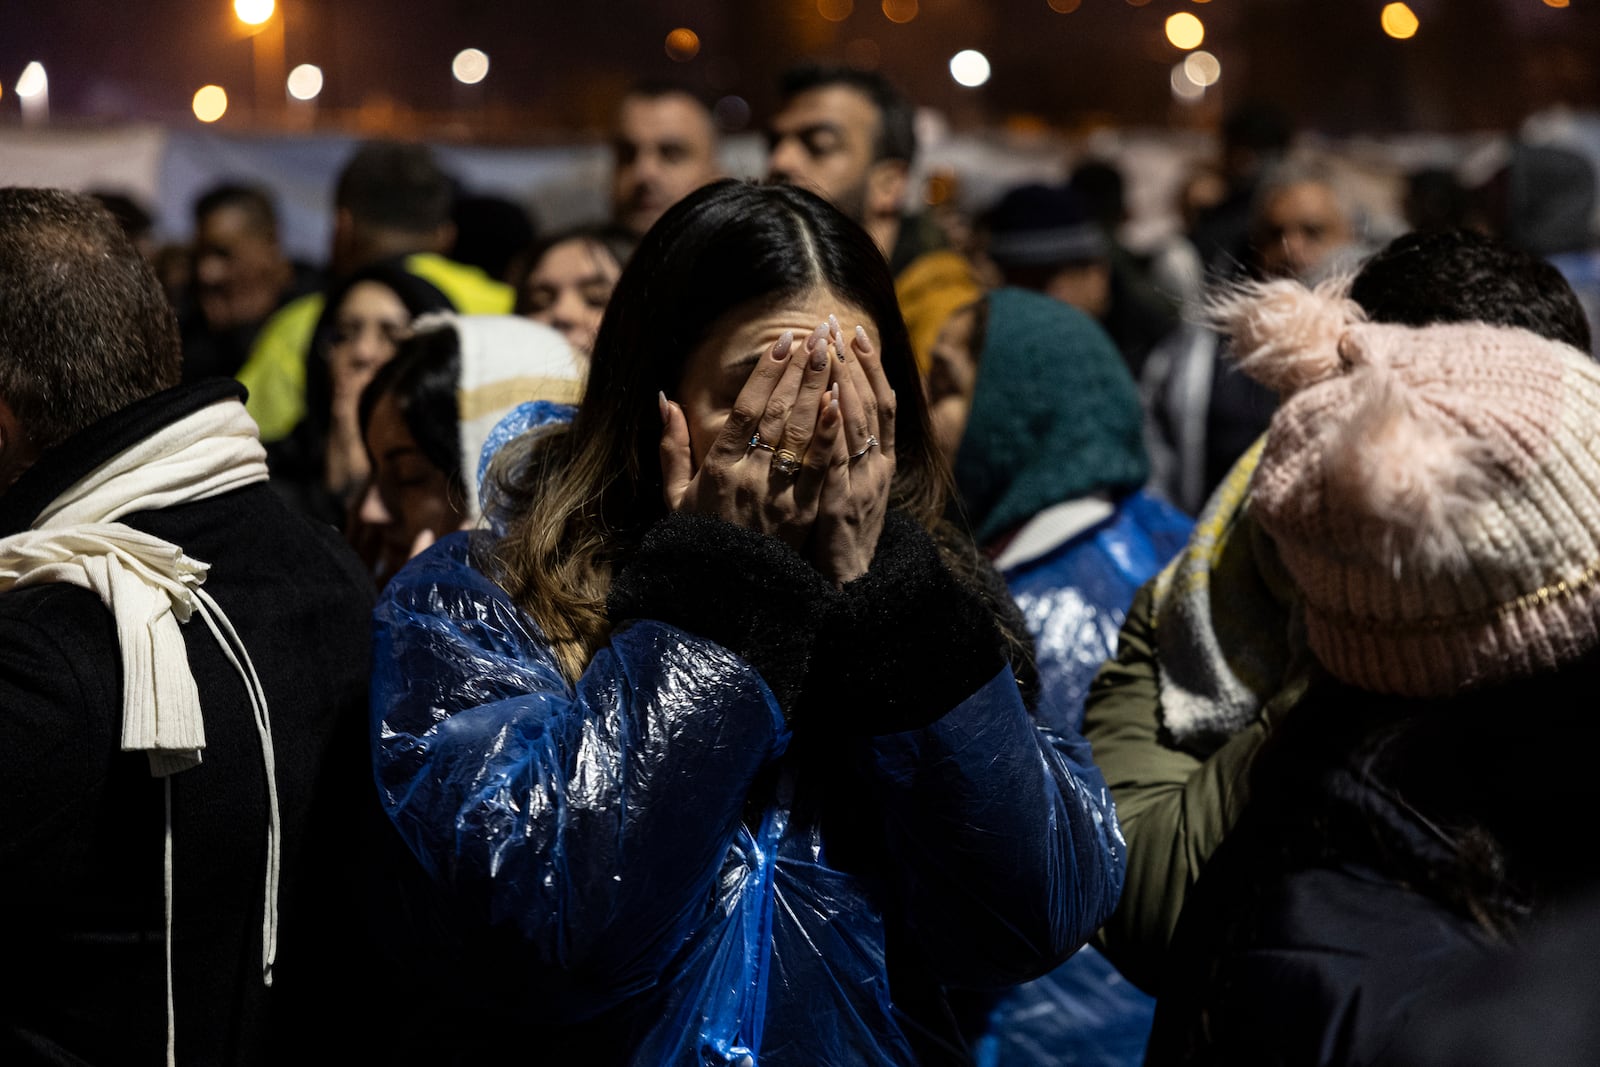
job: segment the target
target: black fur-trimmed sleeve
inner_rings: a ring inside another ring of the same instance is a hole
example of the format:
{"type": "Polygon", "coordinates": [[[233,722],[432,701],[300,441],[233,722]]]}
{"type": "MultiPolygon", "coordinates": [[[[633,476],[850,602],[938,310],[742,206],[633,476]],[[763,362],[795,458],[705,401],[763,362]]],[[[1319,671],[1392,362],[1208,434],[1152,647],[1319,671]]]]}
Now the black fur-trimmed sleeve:
{"type": "Polygon", "coordinates": [[[943,563],[933,537],[908,515],[889,513],[871,567],[865,575],[845,585],[831,604],[817,634],[810,671],[797,713],[797,726],[828,722],[855,735],[885,734],[924,726],[941,717],[994,676],[1006,664],[1005,645],[984,592],[958,579],[943,563]]]}
{"type": "Polygon", "coordinates": [[[668,516],[649,530],[635,555],[613,579],[606,606],[613,625],[640,618],[668,623],[715,642],[741,656],[759,672],[789,716],[811,663],[815,631],[829,601],[838,595],[812,565],[781,540],[708,516],[681,513],[668,516]]]}

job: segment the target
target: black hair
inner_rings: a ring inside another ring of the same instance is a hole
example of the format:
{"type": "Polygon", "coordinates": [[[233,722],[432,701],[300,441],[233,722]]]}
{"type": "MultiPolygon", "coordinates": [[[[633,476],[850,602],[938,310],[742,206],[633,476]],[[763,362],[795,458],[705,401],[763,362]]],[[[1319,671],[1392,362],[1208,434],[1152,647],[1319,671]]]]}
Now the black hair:
{"type": "Polygon", "coordinates": [[[153,228],[154,220],[149,210],[128,194],[109,190],[90,190],[87,195],[96,201],[114,217],[130,240],[136,241],[148,235],[153,228]]]}
{"type": "Polygon", "coordinates": [[[880,120],[874,151],[874,161],[893,160],[909,163],[914,159],[917,147],[914,124],[915,111],[907,98],[889,81],[880,74],[840,65],[809,63],[790,68],[780,79],[779,98],[785,103],[803,92],[836,86],[849,87],[865,95],[878,111],[880,120]]]}
{"type": "Polygon", "coordinates": [[[196,229],[213,213],[224,208],[235,208],[243,212],[256,231],[276,242],[278,233],[278,216],[272,196],[263,188],[241,183],[227,182],[209,188],[194,201],[193,217],[196,229]]]}
{"type": "Polygon", "coordinates": [[[600,246],[616,261],[619,271],[626,266],[639,242],[639,237],[616,223],[600,223],[575,226],[543,236],[518,253],[508,270],[508,281],[516,291],[516,314],[527,314],[525,291],[528,279],[545,256],[557,246],[575,241],[581,241],[600,246]]]}
{"type": "Polygon", "coordinates": [[[144,397],[179,383],[181,355],[176,318],[157,279],[115,218],[92,198],[54,189],[0,187],[0,398],[12,409],[34,449],[43,450],[144,397]]]}
{"type": "Polygon", "coordinates": [[[311,344],[306,357],[306,419],[320,440],[330,426],[332,395],[327,349],[333,338],[340,307],[352,289],[363,282],[377,282],[395,293],[412,318],[431,312],[444,312],[457,310],[444,293],[431,283],[405,269],[403,260],[389,260],[370,265],[343,279],[327,292],[322,312],[313,331],[311,344]]]}
{"type": "Polygon", "coordinates": [[[456,228],[456,240],[450,256],[456,261],[478,267],[491,278],[505,280],[520,250],[535,240],[537,233],[536,221],[525,207],[504,197],[476,194],[459,197],[452,208],[452,219],[456,228]]]}
{"type": "Polygon", "coordinates": [[[1590,328],[1579,300],[1561,273],[1545,261],[1483,234],[1465,229],[1402,234],[1366,261],[1353,281],[1350,295],[1374,321],[1414,326],[1458,322],[1475,322],[1522,328],[1589,353],[1591,341],[1590,328]]]}
{"type": "Polygon", "coordinates": [[[576,677],[610,629],[605,603],[614,566],[634,554],[645,532],[665,515],[659,452],[661,428],[658,393],[676,393],[690,357],[724,316],[757,310],[772,301],[823,289],[860,309],[878,326],[878,348],[888,385],[896,392],[896,467],[888,502],[931,529],[939,523],[949,488],[949,472],[933,441],[916,365],[887,263],[869,233],[830,204],[802,188],[724,180],[703,186],[677,203],[647,232],[618,281],[596,337],[583,398],[570,425],[516,439],[502,450],[490,469],[489,517],[506,535],[484,549],[480,563],[546,629],[569,677],[576,677]]]}
{"type": "Polygon", "coordinates": [[[457,392],[461,369],[460,337],[452,326],[418,332],[398,344],[395,357],[379,369],[359,398],[359,427],[364,441],[374,410],[386,395],[394,395],[399,413],[419,450],[437,468],[447,476],[452,493],[465,494],[461,462],[457,392]]]}
{"type": "Polygon", "coordinates": [[[438,166],[430,149],[423,144],[375,140],[362,145],[342,169],[336,186],[335,205],[350,212],[356,223],[409,233],[427,233],[450,221],[454,186],[446,173],[438,166]]]}
{"type": "Polygon", "coordinates": [[[1090,160],[1080,164],[1072,170],[1066,185],[1081,199],[1092,218],[1109,230],[1114,229],[1126,219],[1125,179],[1120,169],[1113,163],[1101,160],[1090,160]]]}

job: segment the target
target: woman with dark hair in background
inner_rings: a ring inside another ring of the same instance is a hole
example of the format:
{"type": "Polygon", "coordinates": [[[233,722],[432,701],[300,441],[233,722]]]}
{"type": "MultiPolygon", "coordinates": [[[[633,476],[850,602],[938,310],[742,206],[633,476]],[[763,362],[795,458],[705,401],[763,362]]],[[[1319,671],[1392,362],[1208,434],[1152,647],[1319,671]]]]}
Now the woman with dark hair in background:
{"type": "Polygon", "coordinates": [[[568,418],[581,392],[583,362],[555,331],[515,316],[429,315],[413,324],[413,334],[398,344],[395,357],[380,368],[360,397],[359,423],[372,474],[349,537],[382,585],[404,562],[442,536],[476,522],[482,510],[477,490],[481,453],[493,434],[526,429],[537,423],[568,418]]]}
{"type": "Polygon", "coordinates": [[[633,251],[636,238],[617,226],[581,227],[554,234],[537,243],[526,253],[524,274],[516,282],[516,313],[557,330],[585,358],[592,350],[599,326],[617,280],[633,251]]]}
{"type": "Polygon", "coordinates": [[[682,200],[649,232],[620,280],[596,343],[586,393],[571,423],[517,438],[491,466],[490,519],[503,536],[452,534],[417,558],[389,584],[378,613],[373,735],[380,791],[392,821],[446,895],[468,948],[438,983],[475,1025],[462,1035],[463,1059],[511,1049],[611,1063],[968,1063],[945,996],[950,988],[1003,986],[1047,972],[1079,946],[1116,903],[1123,862],[1114,816],[1081,737],[1036,726],[1027,707],[1028,642],[991,570],[941,520],[948,474],[931,439],[907,337],[884,260],[866,232],[806,191],[721,181],[682,200]]]}
{"type": "Polygon", "coordinates": [[[289,436],[269,446],[269,462],[275,486],[313,517],[344,528],[370,473],[359,427],[358,406],[361,393],[378,369],[393,358],[398,342],[409,335],[412,320],[425,313],[455,310],[438,287],[389,260],[357,271],[330,290],[312,336],[305,367],[306,415],[289,436]]]}

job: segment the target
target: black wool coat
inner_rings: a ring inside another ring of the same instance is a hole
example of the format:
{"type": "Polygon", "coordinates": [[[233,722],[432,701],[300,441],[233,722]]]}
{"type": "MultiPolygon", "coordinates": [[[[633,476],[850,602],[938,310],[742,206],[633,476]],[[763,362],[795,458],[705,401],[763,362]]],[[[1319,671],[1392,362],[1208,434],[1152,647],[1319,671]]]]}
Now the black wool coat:
{"type": "MultiPolygon", "coordinates": [[[[249,1064],[268,1062],[312,1029],[353,959],[351,871],[375,793],[364,741],[372,584],[336,532],[294,514],[264,482],[205,500],[131,515],[122,520],[212,565],[204,585],[230,619],[251,657],[268,700],[282,825],[279,962],[271,989],[262,980],[262,944],[268,817],[263,751],[244,685],[200,618],[182,629],[204,714],[204,762],[171,778],[173,982],[177,1057],[180,1063],[249,1064]]],[[[167,1041],[163,874],[164,798],[143,754],[120,751],[122,673],[113,618],[94,593],[66,584],[46,584],[0,592],[0,912],[6,923],[4,958],[10,991],[0,1002],[0,1063],[159,1063],[167,1041]]],[[[130,445],[207,405],[244,392],[232,381],[214,380],[149,396],[49,451],[0,497],[0,537],[26,530],[61,491],[130,445]]]]}

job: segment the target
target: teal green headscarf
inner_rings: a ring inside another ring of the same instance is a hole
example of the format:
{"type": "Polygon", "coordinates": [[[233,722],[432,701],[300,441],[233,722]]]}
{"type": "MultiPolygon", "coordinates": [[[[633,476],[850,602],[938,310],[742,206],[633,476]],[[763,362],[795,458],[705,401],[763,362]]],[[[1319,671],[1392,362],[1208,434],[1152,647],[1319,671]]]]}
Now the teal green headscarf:
{"type": "Polygon", "coordinates": [[[954,463],[957,488],[978,543],[986,545],[1052,505],[1104,490],[1114,494],[1142,487],[1150,474],[1142,434],[1143,416],[1137,388],[1113,341],[1095,321],[1075,308],[1036,292],[1007,288],[988,295],[987,328],[980,355],[970,416],[954,463]]]}

